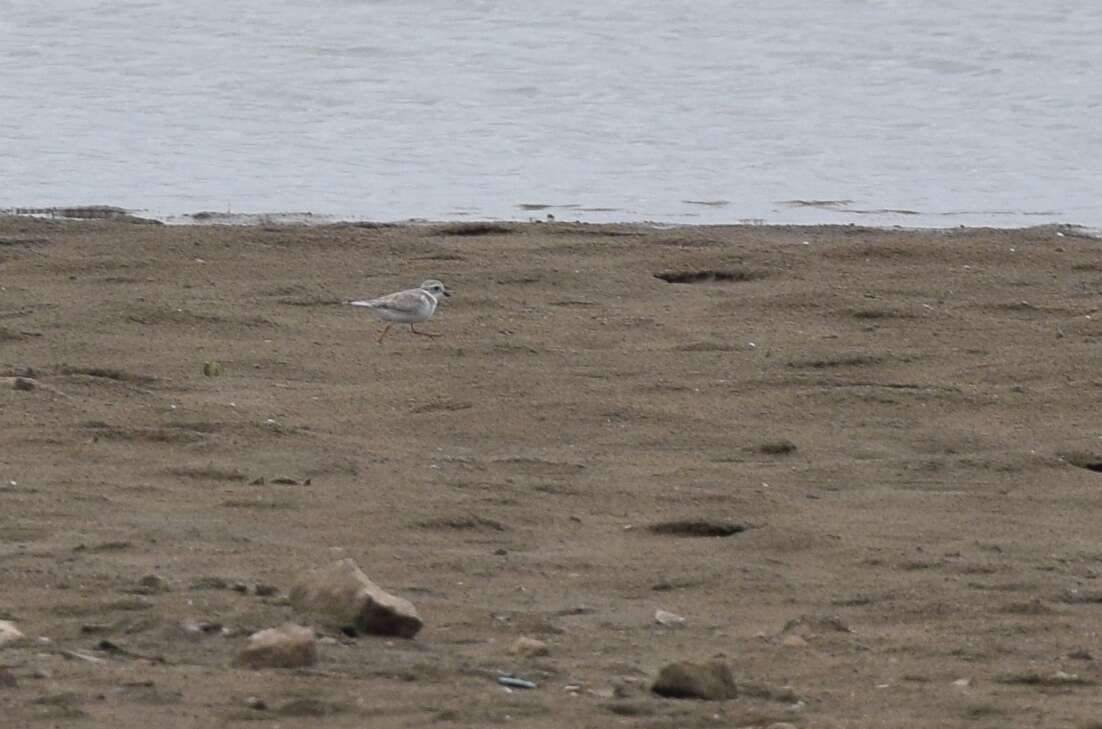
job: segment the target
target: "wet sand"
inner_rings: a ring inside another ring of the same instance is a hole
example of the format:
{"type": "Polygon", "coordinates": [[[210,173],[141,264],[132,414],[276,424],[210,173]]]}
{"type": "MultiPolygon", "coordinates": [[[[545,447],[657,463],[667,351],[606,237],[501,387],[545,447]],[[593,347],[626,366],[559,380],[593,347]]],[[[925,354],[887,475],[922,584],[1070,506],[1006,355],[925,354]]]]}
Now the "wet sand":
{"type": "Polygon", "coordinates": [[[4,217],[0,222],[0,610],[29,640],[0,649],[0,707],[7,727],[314,726],[764,727],[781,720],[802,727],[1089,727],[1101,716],[1102,545],[1096,510],[1102,497],[1102,244],[1067,229],[908,232],[839,227],[653,228],[546,224],[472,226],[168,227],[121,221],[64,222],[4,217]],[[426,625],[413,641],[325,634],[316,668],[248,671],[230,664],[250,632],[296,618],[285,598],[296,574],[350,556],[380,585],[414,602],[426,625]],[[377,345],[378,319],[341,301],[386,293],[437,277],[454,291],[419,338],[398,328],[377,345]],[[647,690],[662,664],[723,655],[743,694],[726,703],[663,699],[647,690]],[[710,524],[725,536],[673,535],[650,527],[677,520],[710,524]],[[548,642],[550,656],[521,660],[507,651],[522,634],[548,642]],[[508,693],[493,680],[502,671],[533,680],[539,688],[508,693]],[[655,624],[658,608],[686,617],[682,629],[655,624]],[[138,580],[154,573],[168,589],[146,589],[138,580]],[[210,361],[221,363],[222,376],[203,376],[210,361]]]}

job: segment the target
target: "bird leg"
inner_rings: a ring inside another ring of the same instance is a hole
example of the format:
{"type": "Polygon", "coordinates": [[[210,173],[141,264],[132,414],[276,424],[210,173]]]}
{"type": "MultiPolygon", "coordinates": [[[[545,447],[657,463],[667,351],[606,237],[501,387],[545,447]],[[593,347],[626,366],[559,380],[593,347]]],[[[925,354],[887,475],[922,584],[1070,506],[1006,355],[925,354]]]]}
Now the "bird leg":
{"type": "Polygon", "coordinates": [[[417,335],[433,337],[441,336],[439,334],[426,332],[421,332],[414,329],[413,323],[410,323],[409,325],[412,333],[417,335]]]}
{"type": "Polygon", "coordinates": [[[378,343],[382,343],[383,340],[390,329],[391,325],[388,323],[380,335],[378,339],[378,343]]]}

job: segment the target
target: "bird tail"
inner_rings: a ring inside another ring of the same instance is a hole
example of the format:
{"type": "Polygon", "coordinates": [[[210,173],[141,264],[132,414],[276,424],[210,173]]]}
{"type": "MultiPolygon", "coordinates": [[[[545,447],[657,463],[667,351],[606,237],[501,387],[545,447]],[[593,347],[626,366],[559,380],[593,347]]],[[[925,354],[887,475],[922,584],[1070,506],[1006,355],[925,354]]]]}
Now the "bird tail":
{"type": "Polygon", "coordinates": [[[344,302],[349,305],[370,308],[376,308],[377,306],[376,302],[368,300],[356,300],[344,302]]]}

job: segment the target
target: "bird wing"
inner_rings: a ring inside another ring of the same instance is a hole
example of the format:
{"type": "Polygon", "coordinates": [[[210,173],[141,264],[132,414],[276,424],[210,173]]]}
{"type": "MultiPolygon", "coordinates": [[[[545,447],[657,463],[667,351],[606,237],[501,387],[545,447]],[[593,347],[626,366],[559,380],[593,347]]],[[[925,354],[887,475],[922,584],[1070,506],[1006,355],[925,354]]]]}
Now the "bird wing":
{"type": "Polygon", "coordinates": [[[409,289],[380,297],[375,299],[363,301],[350,301],[351,305],[411,314],[417,313],[424,302],[425,294],[419,289],[409,289]]]}

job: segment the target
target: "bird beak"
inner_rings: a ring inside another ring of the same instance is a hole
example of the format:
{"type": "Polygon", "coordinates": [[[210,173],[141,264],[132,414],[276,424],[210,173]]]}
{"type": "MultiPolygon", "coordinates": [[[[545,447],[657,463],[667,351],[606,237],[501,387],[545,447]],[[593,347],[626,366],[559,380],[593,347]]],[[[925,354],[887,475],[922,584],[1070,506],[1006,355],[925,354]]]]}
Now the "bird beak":
{"type": "Polygon", "coordinates": [[[444,289],[443,294],[446,297],[450,297],[450,292],[444,289]]]}

